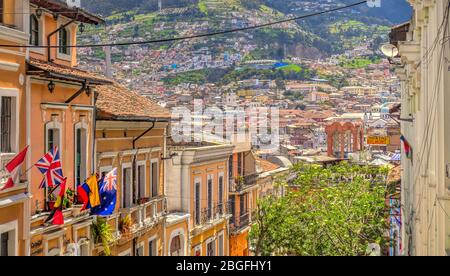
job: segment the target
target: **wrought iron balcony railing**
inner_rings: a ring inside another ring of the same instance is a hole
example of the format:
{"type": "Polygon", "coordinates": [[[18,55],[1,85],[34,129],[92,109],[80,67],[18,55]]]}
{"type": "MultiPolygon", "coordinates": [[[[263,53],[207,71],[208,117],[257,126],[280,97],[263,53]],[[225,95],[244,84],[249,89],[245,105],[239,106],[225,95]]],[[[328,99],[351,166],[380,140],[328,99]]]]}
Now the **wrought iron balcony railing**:
{"type": "Polygon", "coordinates": [[[256,173],[252,174],[242,177],[231,178],[229,181],[230,185],[230,192],[234,193],[237,192],[237,193],[245,191],[245,189],[249,188],[257,184],[257,180],[259,175],[256,173]]]}
{"type": "Polygon", "coordinates": [[[204,208],[198,213],[194,213],[194,223],[197,225],[203,225],[214,221],[222,218],[226,216],[231,214],[231,205],[228,201],[224,203],[217,203],[214,207],[210,208],[204,208]]]}
{"type": "Polygon", "coordinates": [[[236,217],[231,221],[230,226],[231,231],[234,232],[238,231],[247,227],[250,226],[251,221],[250,218],[250,214],[249,212],[245,212],[238,217],[236,217]]]}

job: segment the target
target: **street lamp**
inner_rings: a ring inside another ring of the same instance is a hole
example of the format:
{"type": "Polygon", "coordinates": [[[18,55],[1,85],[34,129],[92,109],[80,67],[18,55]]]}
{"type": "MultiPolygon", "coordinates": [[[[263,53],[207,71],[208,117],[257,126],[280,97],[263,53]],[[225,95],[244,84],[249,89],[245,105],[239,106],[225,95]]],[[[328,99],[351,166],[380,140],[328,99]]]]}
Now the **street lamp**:
{"type": "Polygon", "coordinates": [[[50,81],[48,85],[48,89],[50,93],[53,93],[55,89],[56,86],[54,82],[52,81],[50,81]]]}

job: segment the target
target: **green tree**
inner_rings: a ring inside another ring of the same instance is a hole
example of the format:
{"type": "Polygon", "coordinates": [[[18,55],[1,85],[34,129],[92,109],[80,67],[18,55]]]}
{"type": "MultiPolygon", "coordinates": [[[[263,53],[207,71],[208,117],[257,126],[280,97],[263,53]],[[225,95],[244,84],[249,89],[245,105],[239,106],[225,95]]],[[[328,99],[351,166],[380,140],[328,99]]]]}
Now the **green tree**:
{"type": "Polygon", "coordinates": [[[384,236],[387,230],[387,209],[385,203],[387,190],[386,183],[388,170],[383,168],[352,165],[345,163],[338,165],[327,168],[311,165],[299,165],[293,169],[298,176],[290,185],[291,191],[283,198],[268,197],[259,201],[254,225],[250,234],[250,241],[257,255],[262,255],[337,256],[365,255],[369,243],[377,243],[385,247],[386,241],[384,236]]]}

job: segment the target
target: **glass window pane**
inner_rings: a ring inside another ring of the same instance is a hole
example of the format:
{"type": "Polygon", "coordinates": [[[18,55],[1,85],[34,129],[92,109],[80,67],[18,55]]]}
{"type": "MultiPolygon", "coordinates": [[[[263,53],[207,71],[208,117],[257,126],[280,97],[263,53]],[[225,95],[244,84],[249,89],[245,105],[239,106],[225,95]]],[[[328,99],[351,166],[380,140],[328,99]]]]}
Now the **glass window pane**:
{"type": "Polygon", "coordinates": [[[1,128],[0,132],[1,136],[1,152],[5,153],[9,153],[12,152],[12,145],[11,136],[13,124],[12,123],[12,98],[10,97],[1,97],[1,119],[0,124],[1,128]]]}

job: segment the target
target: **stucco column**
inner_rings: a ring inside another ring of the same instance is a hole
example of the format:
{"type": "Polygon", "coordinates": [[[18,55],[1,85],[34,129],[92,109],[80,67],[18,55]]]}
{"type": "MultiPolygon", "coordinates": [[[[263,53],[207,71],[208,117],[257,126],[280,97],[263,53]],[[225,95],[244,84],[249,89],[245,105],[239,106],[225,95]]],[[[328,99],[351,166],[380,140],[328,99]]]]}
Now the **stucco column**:
{"type": "Polygon", "coordinates": [[[355,130],[352,131],[353,139],[353,151],[356,152],[357,152],[359,148],[359,145],[358,132],[355,130]]]}
{"type": "Polygon", "coordinates": [[[331,157],[333,156],[334,137],[334,133],[329,132],[328,134],[327,132],[327,148],[328,156],[331,157]]]}

